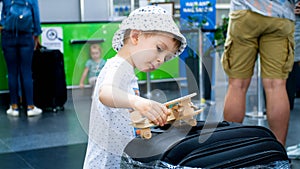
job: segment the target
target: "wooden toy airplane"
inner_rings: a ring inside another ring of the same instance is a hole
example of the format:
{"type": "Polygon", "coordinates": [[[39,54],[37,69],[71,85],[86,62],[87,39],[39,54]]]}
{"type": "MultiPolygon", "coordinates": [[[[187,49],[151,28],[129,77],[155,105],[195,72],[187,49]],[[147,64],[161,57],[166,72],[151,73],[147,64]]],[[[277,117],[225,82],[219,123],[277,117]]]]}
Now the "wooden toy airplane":
{"type": "MultiPolygon", "coordinates": [[[[197,95],[196,93],[193,93],[165,103],[163,104],[169,109],[170,113],[170,114],[167,118],[167,123],[173,123],[174,121],[181,120],[187,123],[192,126],[195,126],[197,123],[195,118],[194,120],[194,116],[198,114],[204,110],[200,109],[195,111],[195,109],[197,109],[197,107],[195,107],[191,101],[191,98],[197,95]]],[[[153,127],[158,126],[153,123],[154,122],[149,121],[146,117],[142,116],[138,111],[134,111],[130,114],[132,123],[130,124],[132,125],[140,131],[140,133],[138,133],[142,138],[149,139],[152,137],[151,130],[150,128],[153,127]]]]}

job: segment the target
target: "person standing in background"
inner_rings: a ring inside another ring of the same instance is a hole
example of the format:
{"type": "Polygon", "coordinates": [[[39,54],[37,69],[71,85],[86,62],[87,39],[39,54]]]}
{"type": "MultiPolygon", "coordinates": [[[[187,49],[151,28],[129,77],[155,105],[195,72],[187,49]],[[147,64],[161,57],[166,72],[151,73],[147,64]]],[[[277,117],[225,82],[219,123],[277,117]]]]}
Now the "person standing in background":
{"type": "MultiPolygon", "coordinates": [[[[296,78],[298,74],[299,76],[300,70],[300,2],[297,3],[296,3],[294,12],[295,12],[296,17],[295,28],[295,35],[294,33],[295,39],[295,46],[294,61],[294,65],[292,71],[291,71],[287,80],[287,91],[289,98],[291,111],[294,107],[294,101],[296,94],[297,90],[295,89],[297,88],[296,83],[297,79],[296,78]]],[[[299,144],[287,147],[287,153],[289,158],[291,159],[295,159],[300,158],[300,143],[297,143],[299,144]]],[[[296,113],[300,113],[300,112],[293,112],[296,113]]]]}
{"type": "Polygon", "coordinates": [[[246,0],[231,0],[230,18],[225,46],[225,50],[222,59],[222,64],[225,71],[229,78],[228,90],[225,98],[224,113],[224,120],[236,122],[243,122],[245,111],[246,94],[250,83],[258,53],[260,54],[261,68],[261,75],[266,94],[267,116],[269,126],[280,143],[285,146],[290,114],[290,110],[286,87],[286,80],[289,73],[292,69],[294,58],[294,23],[295,19],[294,10],[294,1],[286,0],[271,0],[273,1],[259,0],[254,1],[246,0]]]}
{"type": "Polygon", "coordinates": [[[18,91],[19,89],[18,82],[18,78],[20,78],[21,83],[24,88],[24,93],[25,101],[27,104],[27,116],[31,116],[40,115],[42,112],[42,110],[34,106],[33,99],[33,90],[32,69],[31,69],[33,54],[35,48],[39,43],[39,36],[42,32],[40,22],[38,0],[17,0],[13,1],[9,0],[0,0],[2,3],[1,24],[3,28],[2,28],[1,32],[2,48],[8,71],[8,83],[10,95],[10,107],[6,113],[12,116],[19,116],[19,109],[18,105],[19,97],[18,91]],[[18,19],[25,21],[19,23],[17,19],[15,18],[11,20],[18,11],[23,11],[23,14],[19,14],[18,19]],[[28,29],[23,29],[26,25],[26,24],[30,25],[28,29]]]}
{"type": "Polygon", "coordinates": [[[291,71],[287,80],[287,91],[290,103],[290,109],[293,110],[294,106],[294,100],[296,95],[297,89],[296,78],[299,73],[300,67],[300,2],[297,2],[295,6],[295,14],[296,18],[295,23],[295,31],[294,35],[295,41],[295,48],[294,59],[294,63],[292,71],[291,71]]]}

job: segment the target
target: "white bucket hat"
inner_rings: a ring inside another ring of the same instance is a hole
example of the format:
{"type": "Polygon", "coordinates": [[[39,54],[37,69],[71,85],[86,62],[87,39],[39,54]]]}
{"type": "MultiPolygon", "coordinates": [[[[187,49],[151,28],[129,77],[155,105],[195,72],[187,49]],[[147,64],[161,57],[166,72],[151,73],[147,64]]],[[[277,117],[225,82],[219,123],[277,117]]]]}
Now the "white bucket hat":
{"type": "Polygon", "coordinates": [[[117,32],[115,32],[112,42],[112,47],[113,45],[114,50],[119,51],[123,46],[124,35],[126,30],[128,29],[132,29],[144,31],[161,31],[170,33],[176,36],[174,37],[180,41],[181,41],[181,45],[178,50],[175,54],[175,56],[179,55],[182,53],[186,46],[186,40],[184,36],[180,33],[179,29],[173,19],[171,14],[170,14],[164,9],[160,7],[149,5],[151,6],[147,6],[139,8],[133,11],[127,18],[123,20],[117,32]]]}

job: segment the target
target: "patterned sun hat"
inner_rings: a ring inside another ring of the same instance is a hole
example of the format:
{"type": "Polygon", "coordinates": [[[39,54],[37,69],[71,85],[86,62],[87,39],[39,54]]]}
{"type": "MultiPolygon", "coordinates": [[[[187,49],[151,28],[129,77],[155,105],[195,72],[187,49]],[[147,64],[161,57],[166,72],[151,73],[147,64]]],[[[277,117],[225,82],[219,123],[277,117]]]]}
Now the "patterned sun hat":
{"type": "Polygon", "coordinates": [[[166,10],[162,8],[157,6],[150,5],[148,6],[142,7],[135,10],[125,19],[122,22],[117,32],[115,32],[112,42],[112,47],[113,45],[114,50],[119,51],[123,46],[124,35],[127,29],[132,29],[144,31],[159,31],[171,33],[172,34],[176,36],[174,37],[180,41],[181,41],[181,45],[178,50],[175,54],[176,56],[181,54],[185,48],[186,46],[186,40],[184,36],[180,33],[179,29],[173,19],[171,14],[169,14],[166,10]]]}

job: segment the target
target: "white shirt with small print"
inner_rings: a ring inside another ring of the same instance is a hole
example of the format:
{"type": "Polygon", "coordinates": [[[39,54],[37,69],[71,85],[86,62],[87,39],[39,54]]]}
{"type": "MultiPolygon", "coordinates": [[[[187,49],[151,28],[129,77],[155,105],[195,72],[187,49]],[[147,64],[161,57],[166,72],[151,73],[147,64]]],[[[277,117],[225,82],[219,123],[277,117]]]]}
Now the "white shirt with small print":
{"type": "Polygon", "coordinates": [[[120,168],[121,157],[124,149],[129,142],[134,138],[134,128],[130,124],[130,118],[129,109],[123,108],[114,108],[103,105],[99,100],[99,89],[104,85],[111,85],[129,93],[135,94],[134,90],[138,89],[138,85],[133,66],[129,64],[126,60],[118,56],[115,56],[107,61],[107,62],[99,74],[93,96],[90,119],[89,130],[89,136],[87,149],[83,169],[115,169],[120,168]]]}

